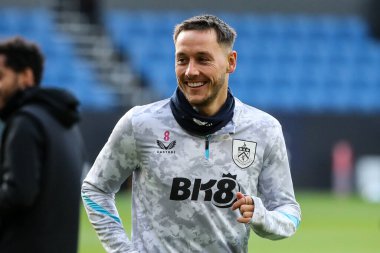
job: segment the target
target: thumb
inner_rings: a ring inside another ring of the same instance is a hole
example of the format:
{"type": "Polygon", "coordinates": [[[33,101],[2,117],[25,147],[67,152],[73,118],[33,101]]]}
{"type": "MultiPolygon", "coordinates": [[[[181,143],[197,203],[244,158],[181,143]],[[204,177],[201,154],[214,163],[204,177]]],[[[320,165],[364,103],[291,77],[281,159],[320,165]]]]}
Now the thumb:
{"type": "Polygon", "coordinates": [[[237,200],[239,200],[245,197],[244,194],[240,193],[242,192],[237,192],[236,194],[237,200]]]}

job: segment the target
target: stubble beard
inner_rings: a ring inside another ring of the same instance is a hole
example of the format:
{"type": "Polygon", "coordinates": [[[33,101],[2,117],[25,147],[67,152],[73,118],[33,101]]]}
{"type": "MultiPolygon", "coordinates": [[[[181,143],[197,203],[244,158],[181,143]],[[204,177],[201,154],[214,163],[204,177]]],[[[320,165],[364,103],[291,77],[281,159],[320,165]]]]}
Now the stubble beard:
{"type": "MultiPolygon", "coordinates": [[[[193,107],[200,108],[209,106],[214,101],[215,101],[220,92],[220,91],[224,85],[225,81],[226,80],[225,75],[222,74],[217,80],[216,82],[207,84],[206,85],[212,85],[211,94],[204,99],[200,101],[192,102],[190,103],[193,107]]],[[[188,101],[190,102],[188,95],[184,92],[182,87],[186,87],[186,85],[181,82],[181,85],[179,85],[180,88],[183,93],[188,101]]]]}

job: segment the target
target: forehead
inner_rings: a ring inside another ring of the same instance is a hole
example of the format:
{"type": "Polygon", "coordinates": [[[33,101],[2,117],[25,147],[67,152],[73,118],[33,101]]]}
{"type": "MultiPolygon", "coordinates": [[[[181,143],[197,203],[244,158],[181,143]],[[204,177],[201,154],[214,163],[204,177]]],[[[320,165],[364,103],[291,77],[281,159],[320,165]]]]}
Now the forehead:
{"type": "Polygon", "coordinates": [[[12,68],[7,65],[7,58],[4,54],[0,54],[0,71],[3,75],[7,73],[15,73],[15,72],[12,68]]]}
{"type": "Polygon", "coordinates": [[[183,52],[192,51],[190,52],[203,51],[213,49],[221,49],[221,47],[217,41],[217,37],[215,29],[209,29],[207,30],[187,30],[180,32],[178,36],[175,44],[176,52],[183,52]]]}
{"type": "Polygon", "coordinates": [[[6,63],[6,56],[2,54],[0,54],[0,67],[5,67],[6,63]]]}

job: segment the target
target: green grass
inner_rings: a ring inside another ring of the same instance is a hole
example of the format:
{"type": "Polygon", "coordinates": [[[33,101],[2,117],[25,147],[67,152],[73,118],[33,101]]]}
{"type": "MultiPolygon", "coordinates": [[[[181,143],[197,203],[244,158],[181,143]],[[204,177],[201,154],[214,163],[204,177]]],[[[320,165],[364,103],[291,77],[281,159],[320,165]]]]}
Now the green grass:
{"type": "MultiPolygon", "coordinates": [[[[277,241],[272,241],[260,238],[252,232],[249,244],[249,252],[270,253],[278,252],[285,253],[376,253],[380,252],[380,204],[372,204],[364,201],[357,197],[341,198],[337,198],[328,193],[308,193],[298,192],[297,199],[301,205],[302,213],[302,221],[300,227],[295,235],[288,239],[277,241]]],[[[103,253],[104,251],[82,208],[81,221],[79,253],[103,253]]],[[[120,193],[117,198],[118,208],[125,227],[129,235],[131,227],[130,204],[130,195],[127,193],[120,193]]]]}

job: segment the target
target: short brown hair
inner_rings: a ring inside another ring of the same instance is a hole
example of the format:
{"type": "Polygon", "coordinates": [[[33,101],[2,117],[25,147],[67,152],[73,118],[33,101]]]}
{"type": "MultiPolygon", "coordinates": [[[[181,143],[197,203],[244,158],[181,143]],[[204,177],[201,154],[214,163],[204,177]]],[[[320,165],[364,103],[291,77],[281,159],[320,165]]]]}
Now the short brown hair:
{"type": "Polygon", "coordinates": [[[34,77],[35,85],[40,85],[44,66],[44,57],[37,45],[24,39],[20,37],[16,37],[5,41],[0,41],[0,54],[6,57],[5,61],[5,65],[11,69],[16,72],[21,72],[29,68],[32,70],[34,77]]]}
{"type": "Polygon", "coordinates": [[[237,35],[235,30],[225,22],[216,16],[212,15],[204,14],[206,15],[201,15],[192,17],[175,26],[173,37],[174,43],[176,43],[177,38],[180,32],[188,30],[204,30],[215,29],[217,36],[217,42],[232,48],[237,35]]]}

